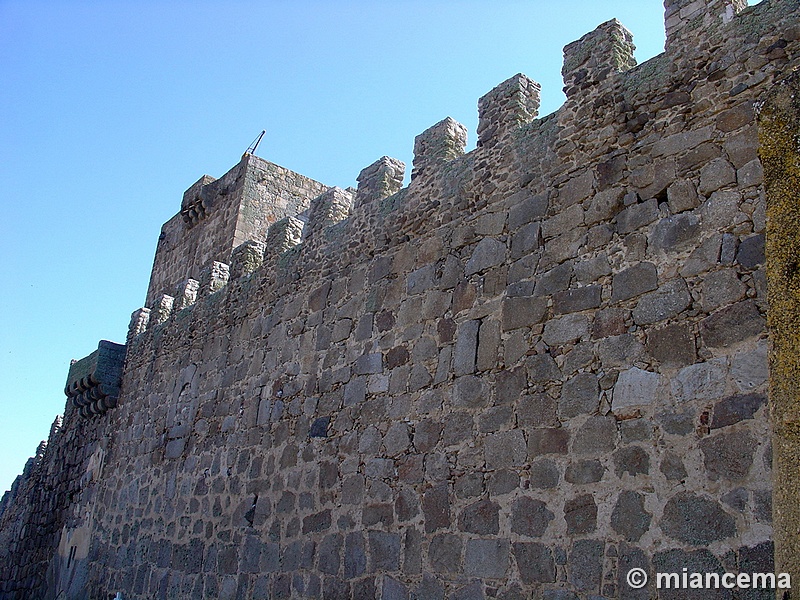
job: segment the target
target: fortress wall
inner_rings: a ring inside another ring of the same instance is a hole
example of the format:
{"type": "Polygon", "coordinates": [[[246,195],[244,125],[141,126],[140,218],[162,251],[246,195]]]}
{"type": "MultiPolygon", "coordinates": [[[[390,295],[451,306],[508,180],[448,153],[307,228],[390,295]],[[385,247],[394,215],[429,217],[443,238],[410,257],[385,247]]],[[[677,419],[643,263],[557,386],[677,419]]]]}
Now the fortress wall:
{"type": "Polygon", "coordinates": [[[282,218],[299,213],[308,208],[311,199],[326,190],[327,186],[247,153],[240,163],[218,180],[205,175],[185,192],[180,212],[163,225],[158,244],[145,305],[150,309],[156,305],[161,294],[177,297],[179,288],[189,277],[199,281],[203,269],[213,261],[227,262],[233,248],[248,240],[263,240],[269,225],[282,218]]]}
{"type": "Polygon", "coordinates": [[[312,201],[306,223],[288,216],[272,225],[265,239],[244,246],[201,285],[195,302],[169,310],[132,332],[119,406],[96,420],[104,462],[91,499],[77,501],[74,510],[89,508],[86,597],[165,598],[642,598],[674,596],[627,587],[624,575],[634,566],[654,571],[772,571],[772,446],[768,410],[764,256],[765,200],[755,120],[755,105],[776,77],[796,66],[800,29],[796,2],[766,1],[724,21],[697,11],[697,3],[667,8],[669,35],[667,53],[633,67],[630,33],[612,20],[565,49],[566,104],[554,114],[537,120],[538,86],[522,74],[505,81],[480,100],[479,148],[464,155],[465,129],[448,118],[417,137],[411,185],[398,191],[399,162],[384,158],[363,171],[356,192],[331,188],[312,201]]]}
{"type": "Polygon", "coordinates": [[[68,404],[63,417],[57,417],[53,424],[47,441],[42,443],[0,503],[0,546],[2,553],[0,564],[0,599],[30,598],[43,599],[56,598],[56,591],[62,590],[71,598],[84,597],[85,593],[90,538],[88,526],[94,511],[96,481],[101,469],[104,450],[97,443],[104,435],[104,424],[81,419],[75,409],[68,404]]]}

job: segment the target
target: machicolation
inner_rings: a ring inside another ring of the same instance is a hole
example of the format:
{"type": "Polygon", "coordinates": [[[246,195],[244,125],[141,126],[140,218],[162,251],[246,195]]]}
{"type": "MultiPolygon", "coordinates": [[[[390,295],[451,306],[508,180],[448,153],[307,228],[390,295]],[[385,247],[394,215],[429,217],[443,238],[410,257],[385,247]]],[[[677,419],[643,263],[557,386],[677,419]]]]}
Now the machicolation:
{"type": "Polygon", "coordinates": [[[539,118],[539,84],[519,73],[480,98],[477,148],[465,154],[467,130],[448,117],[416,136],[410,185],[402,187],[406,165],[384,156],[358,174],[356,189],[327,186],[248,153],[219,180],[204,175],[185,192],[179,211],[161,230],[144,307],[133,312],[126,346],[105,342],[68,371],[66,410],[0,505],[0,599],[291,598],[412,600],[784,597],[784,589],[737,596],[726,590],[634,588],[625,577],[634,566],[647,572],[786,573],[800,586],[798,475],[800,440],[796,341],[796,207],[796,124],[800,119],[800,4],[795,0],[766,0],[748,9],[743,0],[665,0],[666,52],[636,66],[631,33],[613,19],[564,49],[565,105],[539,118]]]}

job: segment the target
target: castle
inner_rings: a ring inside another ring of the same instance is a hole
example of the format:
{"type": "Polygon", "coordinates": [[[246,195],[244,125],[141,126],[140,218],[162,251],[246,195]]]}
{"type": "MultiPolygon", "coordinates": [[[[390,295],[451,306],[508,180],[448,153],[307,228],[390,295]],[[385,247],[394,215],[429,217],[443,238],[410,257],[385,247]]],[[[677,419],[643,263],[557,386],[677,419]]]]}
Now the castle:
{"type": "MultiPolygon", "coordinates": [[[[748,9],[744,0],[665,0],[666,52],[636,66],[632,34],[614,19],[564,48],[565,105],[539,119],[539,84],[519,73],[479,99],[478,148],[465,154],[466,128],[448,117],[416,137],[410,185],[402,187],[405,165],[385,156],[360,172],[357,189],[330,187],[250,154],[219,179],[203,175],[183,196],[179,212],[161,229],[145,306],[133,313],[125,346],[107,342],[68,369],[66,409],[0,506],[0,599],[293,598],[404,600],[730,598],[730,590],[656,589],[655,572],[786,573],[800,586],[797,372],[797,213],[800,100],[800,6],[796,0],[766,0],[748,9]],[[636,567],[651,575],[651,582],[636,588],[627,575],[636,567]]],[[[784,589],[769,589],[745,597],[783,597],[784,589]]]]}

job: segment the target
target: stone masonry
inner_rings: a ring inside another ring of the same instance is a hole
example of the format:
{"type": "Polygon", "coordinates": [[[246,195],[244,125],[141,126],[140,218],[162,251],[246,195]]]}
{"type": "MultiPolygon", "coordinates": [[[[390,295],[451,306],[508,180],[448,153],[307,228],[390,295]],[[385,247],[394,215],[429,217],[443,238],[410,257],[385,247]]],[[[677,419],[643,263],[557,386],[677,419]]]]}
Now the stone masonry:
{"type": "MultiPolygon", "coordinates": [[[[790,356],[769,389],[767,321],[791,327],[767,310],[767,213],[795,196],[769,181],[790,137],[769,131],[773,107],[798,107],[774,92],[800,63],[800,5],[794,0],[766,0],[748,9],[738,0],[666,0],[667,46],[663,54],[636,66],[632,34],[613,19],[565,48],[563,75],[567,101],[557,112],[539,118],[539,84],[519,73],[480,98],[478,146],[465,154],[467,129],[448,117],[416,137],[411,183],[402,189],[405,164],[385,156],[360,172],[356,189],[331,188],[249,154],[218,181],[205,175],[185,193],[180,212],[162,228],[145,305],[132,315],[119,393],[96,414],[70,405],[0,506],[0,599],[300,598],[378,600],[781,598],[784,590],[710,590],[631,588],[624,577],[633,566],[654,572],[772,572],[775,560],[800,585],[797,557],[797,402],[784,382],[797,380],[790,356]]],[[[783,257],[770,289],[794,291],[794,262],[783,257]]]]}

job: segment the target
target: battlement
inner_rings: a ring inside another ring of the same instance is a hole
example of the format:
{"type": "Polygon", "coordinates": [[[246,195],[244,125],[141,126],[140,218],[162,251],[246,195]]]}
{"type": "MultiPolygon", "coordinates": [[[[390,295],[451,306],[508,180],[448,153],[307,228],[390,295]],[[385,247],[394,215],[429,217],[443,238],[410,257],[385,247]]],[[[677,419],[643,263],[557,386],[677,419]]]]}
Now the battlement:
{"type": "Polygon", "coordinates": [[[205,175],[184,192],[180,212],[163,225],[159,238],[145,305],[151,309],[158,295],[176,296],[178,286],[188,278],[199,280],[201,271],[213,261],[228,262],[235,247],[248,240],[264,241],[269,225],[287,216],[293,216],[307,209],[311,200],[327,189],[327,186],[250,154],[245,154],[239,163],[218,180],[205,175]]]}

